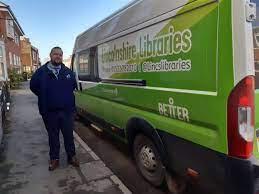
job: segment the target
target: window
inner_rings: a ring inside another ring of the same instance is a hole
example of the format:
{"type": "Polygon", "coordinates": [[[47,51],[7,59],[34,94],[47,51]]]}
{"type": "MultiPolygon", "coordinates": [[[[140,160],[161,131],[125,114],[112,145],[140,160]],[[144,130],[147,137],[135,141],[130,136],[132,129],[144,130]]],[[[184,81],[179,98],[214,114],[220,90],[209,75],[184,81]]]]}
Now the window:
{"type": "Polygon", "coordinates": [[[19,57],[18,56],[14,54],[13,57],[14,64],[15,66],[19,66],[20,65],[19,61],[19,57]]]}
{"type": "Polygon", "coordinates": [[[0,77],[4,77],[4,65],[3,56],[4,58],[3,53],[3,48],[4,47],[0,46],[0,77]]]}
{"type": "Polygon", "coordinates": [[[256,33],[254,34],[256,43],[256,47],[259,47],[259,33],[256,33]]]}
{"type": "Polygon", "coordinates": [[[16,66],[17,65],[16,62],[16,56],[17,55],[13,54],[13,62],[15,63],[12,63],[16,66]]]}
{"type": "Polygon", "coordinates": [[[32,52],[33,56],[33,60],[36,60],[36,55],[35,51],[32,52]]]}
{"type": "Polygon", "coordinates": [[[4,63],[2,62],[0,62],[0,77],[5,78],[5,74],[4,63]]]}
{"type": "Polygon", "coordinates": [[[13,57],[12,59],[12,54],[13,53],[9,52],[9,57],[10,65],[14,64],[13,63],[13,59],[12,61],[13,57]]]}
{"type": "Polygon", "coordinates": [[[0,63],[3,62],[3,56],[4,58],[3,53],[3,48],[4,47],[0,46],[0,63]]]}
{"type": "Polygon", "coordinates": [[[19,56],[19,64],[21,67],[21,58],[19,56]]]}
{"type": "Polygon", "coordinates": [[[89,60],[89,53],[81,53],[83,54],[79,54],[79,59],[78,70],[78,74],[81,75],[90,75],[89,62],[88,64],[89,60]]]}
{"type": "Polygon", "coordinates": [[[15,42],[18,46],[19,44],[19,35],[16,33],[14,33],[15,38],[14,39],[15,42]]]}
{"type": "MultiPolygon", "coordinates": [[[[98,56],[96,52],[97,52],[97,47],[92,47],[94,48],[91,48],[78,54],[78,57],[75,57],[72,61],[73,64],[76,64],[76,66],[72,65],[73,71],[77,72],[78,78],[79,80],[83,81],[87,81],[96,82],[100,81],[99,79],[97,65],[97,59],[96,57],[98,56]]],[[[76,54],[75,56],[77,56],[76,54]]]]}
{"type": "Polygon", "coordinates": [[[7,36],[14,39],[15,38],[14,31],[14,24],[13,20],[12,20],[9,18],[7,18],[6,21],[6,26],[7,36]]]}
{"type": "Polygon", "coordinates": [[[3,78],[5,77],[4,66],[4,55],[3,48],[4,47],[0,46],[0,77],[4,77],[3,78]]]}

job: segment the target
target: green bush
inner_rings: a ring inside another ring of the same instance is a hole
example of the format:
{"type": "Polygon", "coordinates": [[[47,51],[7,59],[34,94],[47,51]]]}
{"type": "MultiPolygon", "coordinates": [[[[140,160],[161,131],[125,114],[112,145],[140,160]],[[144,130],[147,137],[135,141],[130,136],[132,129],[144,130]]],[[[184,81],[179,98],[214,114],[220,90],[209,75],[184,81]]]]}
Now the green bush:
{"type": "Polygon", "coordinates": [[[20,75],[17,71],[18,70],[12,69],[8,69],[8,74],[10,81],[10,88],[12,89],[16,89],[20,87],[20,83],[23,81],[23,77],[21,73],[20,75]]]}

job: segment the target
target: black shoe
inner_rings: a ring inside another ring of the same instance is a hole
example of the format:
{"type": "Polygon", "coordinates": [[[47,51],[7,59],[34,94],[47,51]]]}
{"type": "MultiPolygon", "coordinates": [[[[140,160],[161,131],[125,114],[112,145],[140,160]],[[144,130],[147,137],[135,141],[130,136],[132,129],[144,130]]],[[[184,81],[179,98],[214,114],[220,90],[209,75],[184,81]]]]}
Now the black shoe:
{"type": "Polygon", "coordinates": [[[68,164],[69,164],[75,167],[79,167],[80,165],[78,160],[74,155],[72,158],[68,159],[68,164]]]}

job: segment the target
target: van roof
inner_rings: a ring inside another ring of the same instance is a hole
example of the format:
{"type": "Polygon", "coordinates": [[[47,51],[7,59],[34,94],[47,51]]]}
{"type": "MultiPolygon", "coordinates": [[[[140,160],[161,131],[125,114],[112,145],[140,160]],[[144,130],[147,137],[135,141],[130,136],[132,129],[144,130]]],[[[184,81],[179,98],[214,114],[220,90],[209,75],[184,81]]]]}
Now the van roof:
{"type": "Polygon", "coordinates": [[[121,33],[131,28],[160,16],[171,11],[179,8],[183,6],[197,0],[163,0],[163,2],[155,0],[133,0],[127,5],[106,18],[84,32],[77,36],[74,47],[74,53],[79,52],[107,41],[108,38],[111,37],[115,38],[119,37],[121,33]]]}

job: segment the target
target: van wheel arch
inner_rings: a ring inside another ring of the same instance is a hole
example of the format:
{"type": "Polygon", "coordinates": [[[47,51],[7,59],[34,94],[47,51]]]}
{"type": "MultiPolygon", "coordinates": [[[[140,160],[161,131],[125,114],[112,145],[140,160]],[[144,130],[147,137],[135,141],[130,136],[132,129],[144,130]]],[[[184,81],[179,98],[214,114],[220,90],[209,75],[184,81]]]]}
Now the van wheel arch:
{"type": "Polygon", "coordinates": [[[166,168],[168,162],[167,157],[167,153],[162,140],[158,132],[154,126],[143,118],[133,117],[135,118],[131,118],[127,123],[126,128],[127,137],[129,145],[129,150],[130,148],[131,153],[133,153],[133,150],[132,150],[135,137],[139,134],[142,134],[146,136],[152,140],[158,150],[161,157],[162,161],[166,168]]]}

